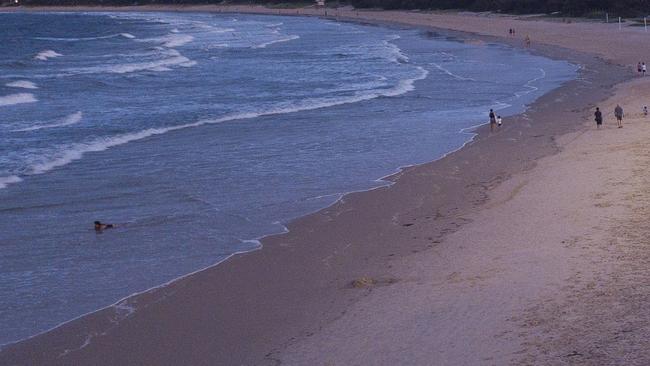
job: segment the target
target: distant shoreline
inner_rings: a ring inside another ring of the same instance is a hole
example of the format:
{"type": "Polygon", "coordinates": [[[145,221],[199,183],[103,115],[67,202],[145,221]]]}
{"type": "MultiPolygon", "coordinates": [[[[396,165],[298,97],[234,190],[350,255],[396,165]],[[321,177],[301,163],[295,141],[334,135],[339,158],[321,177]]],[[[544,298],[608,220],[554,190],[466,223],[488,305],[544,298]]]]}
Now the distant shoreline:
{"type": "MultiPolygon", "coordinates": [[[[490,202],[487,191],[535,165],[540,158],[558,153],[555,138],[584,127],[577,121],[589,114],[583,108],[610,95],[612,86],[628,78],[623,69],[592,58],[593,54],[622,65],[628,65],[639,56],[630,52],[616,52],[616,46],[603,50],[592,48],[589,41],[565,31],[561,39],[554,33],[543,39],[545,23],[503,16],[449,15],[422,13],[325,9],[334,13],[326,16],[344,20],[365,21],[447,29],[463,33],[468,41],[492,40],[522,47],[521,38],[506,38],[507,27],[516,27],[520,35],[533,34],[533,50],[554,58],[563,58],[587,66],[580,77],[591,84],[574,81],[540,98],[524,116],[514,117],[511,128],[496,136],[489,135],[485,127],[479,128],[479,136],[464,148],[437,161],[405,169],[388,178],[394,185],[365,192],[349,194],[337,204],[291,223],[289,233],[265,238],[263,250],[237,256],[224,263],[180,279],[166,287],[138,295],[134,300],[146,307],[103,336],[100,341],[69,355],[66,361],[78,364],[125,364],[139,360],[145,363],[193,363],[260,364],[278,358],[288,347],[306,342],[323,327],[336,321],[351,305],[363,301],[370,293],[345,289],[353,279],[368,276],[386,284],[393,284],[393,265],[416,262],[415,252],[428,253],[441,245],[448,235],[462,229],[458,216],[479,212],[490,202]],[[324,268],[321,258],[332,258],[324,268]],[[522,141],[513,146],[510,139],[522,141]],[[118,346],[123,354],[114,354],[118,346]],[[485,156],[497,157],[486,162],[485,156]],[[473,167],[458,171],[459,166],[473,167]],[[259,337],[251,340],[251,332],[259,337]]],[[[12,362],[51,362],[62,348],[74,349],[81,331],[89,328],[101,331],[112,315],[112,309],[104,309],[41,335],[1,350],[0,359],[12,362]]],[[[248,13],[278,15],[325,16],[324,9],[272,9],[261,7],[205,5],[201,6],[80,7],[33,7],[27,11],[167,11],[248,13]]]]}

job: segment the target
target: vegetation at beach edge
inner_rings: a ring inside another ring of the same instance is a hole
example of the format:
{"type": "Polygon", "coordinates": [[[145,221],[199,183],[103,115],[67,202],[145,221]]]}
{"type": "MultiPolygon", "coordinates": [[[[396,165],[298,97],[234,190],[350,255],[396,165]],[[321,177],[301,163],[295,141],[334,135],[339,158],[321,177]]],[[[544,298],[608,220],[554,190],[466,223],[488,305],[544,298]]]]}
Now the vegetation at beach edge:
{"type": "MultiPolygon", "coordinates": [[[[650,15],[650,0],[347,0],[346,3],[358,8],[407,9],[436,10],[445,10],[449,9],[479,11],[488,11],[519,14],[543,13],[567,16],[598,17],[608,12],[611,16],[621,16],[628,17],[650,15]]],[[[292,0],[241,0],[215,1],[207,0],[20,0],[23,5],[119,5],[170,4],[186,5],[201,4],[264,4],[271,5],[279,3],[292,3],[292,0]]],[[[295,3],[304,3],[306,0],[296,0],[295,3]]]]}

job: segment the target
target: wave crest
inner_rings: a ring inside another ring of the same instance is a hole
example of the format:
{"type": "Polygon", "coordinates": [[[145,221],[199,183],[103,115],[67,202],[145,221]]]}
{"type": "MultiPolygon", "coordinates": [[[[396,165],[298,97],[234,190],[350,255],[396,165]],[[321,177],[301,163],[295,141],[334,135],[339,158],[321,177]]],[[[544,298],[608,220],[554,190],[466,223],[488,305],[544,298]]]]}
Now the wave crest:
{"type": "Polygon", "coordinates": [[[6,86],[10,87],[28,89],[38,89],[38,86],[34,83],[30,81],[24,80],[18,80],[16,81],[7,83],[6,86]]]}
{"type": "Polygon", "coordinates": [[[13,94],[4,96],[0,96],[0,106],[7,106],[26,103],[31,103],[39,101],[34,95],[30,93],[19,93],[17,94],[13,94]]]}
{"type": "Polygon", "coordinates": [[[36,59],[44,61],[48,60],[50,58],[60,57],[63,56],[63,55],[53,50],[43,50],[33,57],[36,59]]]}
{"type": "Polygon", "coordinates": [[[83,113],[79,111],[65,117],[54,123],[48,124],[38,125],[26,128],[21,129],[13,130],[13,132],[25,132],[38,130],[43,129],[53,128],[67,126],[79,123],[82,119],[83,113]]]}

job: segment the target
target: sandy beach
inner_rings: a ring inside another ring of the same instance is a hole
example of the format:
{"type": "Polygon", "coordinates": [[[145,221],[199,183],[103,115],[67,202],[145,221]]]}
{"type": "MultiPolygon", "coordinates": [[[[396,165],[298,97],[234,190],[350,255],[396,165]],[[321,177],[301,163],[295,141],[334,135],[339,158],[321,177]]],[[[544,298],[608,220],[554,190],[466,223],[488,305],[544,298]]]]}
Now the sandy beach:
{"type": "MultiPolygon", "coordinates": [[[[389,178],[391,186],[348,195],[332,206],[290,223],[288,233],[263,239],[263,249],[234,257],[223,263],[68,323],[52,331],[0,349],[0,365],[555,365],[644,365],[650,362],[644,342],[650,332],[650,318],[645,310],[650,255],[645,246],[650,233],[647,219],[650,118],[640,112],[650,100],[650,79],[635,76],[630,67],[648,58],[650,52],[638,47],[648,36],[641,27],[623,27],[610,24],[495,15],[328,9],[279,9],[205,6],[192,7],[74,8],[79,11],[216,11],[325,16],[346,20],[399,24],[450,33],[477,44],[496,41],[522,47],[525,35],[532,37],[531,51],[581,65],[579,78],[540,98],[523,114],[507,119],[501,130],[492,134],[483,126],[472,143],[438,161],[405,169],[389,178]],[[605,127],[596,131],[592,115],[596,104],[605,112],[605,127]],[[625,110],[624,128],[616,128],[613,111],[618,102],[625,110]],[[513,26],[518,36],[507,36],[513,26]]],[[[70,10],[65,8],[35,8],[30,10],[70,10]]]]}

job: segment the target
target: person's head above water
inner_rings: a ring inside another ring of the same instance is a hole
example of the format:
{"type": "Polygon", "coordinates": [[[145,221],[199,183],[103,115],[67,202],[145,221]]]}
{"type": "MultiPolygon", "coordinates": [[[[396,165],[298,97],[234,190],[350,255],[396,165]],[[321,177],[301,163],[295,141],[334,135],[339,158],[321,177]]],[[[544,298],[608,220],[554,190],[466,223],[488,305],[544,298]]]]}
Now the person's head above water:
{"type": "Polygon", "coordinates": [[[94,227],[96,231],[102,231],[103,229],[112,228],[115,226],[112,224],[105,224],[99,221],[94,221],[94,227]]]}

